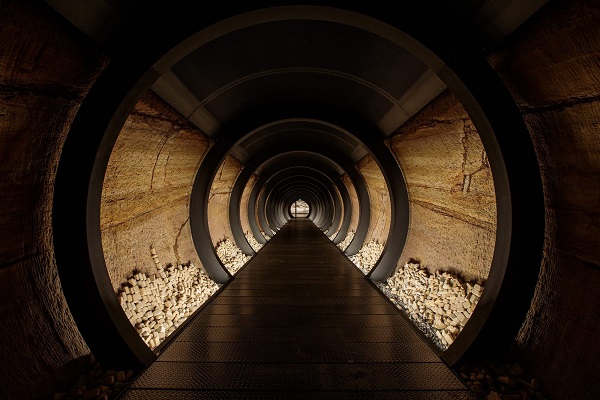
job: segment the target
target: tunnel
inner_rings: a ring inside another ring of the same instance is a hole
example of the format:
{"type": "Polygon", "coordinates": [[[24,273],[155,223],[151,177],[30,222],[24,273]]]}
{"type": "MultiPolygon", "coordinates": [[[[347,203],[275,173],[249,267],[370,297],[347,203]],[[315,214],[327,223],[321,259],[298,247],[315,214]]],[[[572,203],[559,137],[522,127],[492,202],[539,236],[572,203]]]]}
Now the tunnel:
{"type": "Polygon", "coordinates": [[[593,0],[410,2],[400,4],[261,2],[251,4],[178,2],[12,0],[3,3],[0,69],[2,181],[1,342],[3,391],[7,399],[132,398],[504,398],[593,399],[598,395],[600,248],[598,241],[600,120],[600,8],[593,0]],[[220,377],[227,370],[239,374],[168,392],[152,374],[160,369],[194,378],[192,352],[204,349],[203,375],[220,377]],[[210,326],[202,339],[190,340],[200,324],[218,320],[237,307],[245,310],[235,317],[246,325],[234,334],[228,325],[210,326]],[[456,385],[446,391],[427,387],[445,379],[456,385]],[[310,325],[306,337],[293,336],[301,320],[310,325]],[[429,356],[403,363],[389,362],[419,352],[429,356]],[[277,320],[287,327],[280,337],[269,330],[277,320]],[[239,362],[256,346],[255,364],[239,362]],[[346,339],[361,350],[336,347],[346,339]],[[368,328],[367,315],[385,324],[368,328]],[[287,358],[287,351],[315,359],[287,358]]]}

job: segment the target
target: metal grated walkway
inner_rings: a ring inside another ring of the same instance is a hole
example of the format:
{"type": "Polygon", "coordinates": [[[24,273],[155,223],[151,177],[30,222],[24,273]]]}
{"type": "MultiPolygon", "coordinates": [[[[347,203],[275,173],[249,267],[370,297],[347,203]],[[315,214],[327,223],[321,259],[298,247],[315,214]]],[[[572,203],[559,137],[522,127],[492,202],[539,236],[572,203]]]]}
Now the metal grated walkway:
{"type": "Polygon", "coordinates": [[[125,400],[190,399],[314,399],[375,399],[416,400],[477,399],[474,395],[439,358],[404,319],[397,308],[390,303],[316,226],[306,218],[289,221],[234,278],[218,293],[206,305],[158,357],[130,386],[119,399],[125,400]]]}

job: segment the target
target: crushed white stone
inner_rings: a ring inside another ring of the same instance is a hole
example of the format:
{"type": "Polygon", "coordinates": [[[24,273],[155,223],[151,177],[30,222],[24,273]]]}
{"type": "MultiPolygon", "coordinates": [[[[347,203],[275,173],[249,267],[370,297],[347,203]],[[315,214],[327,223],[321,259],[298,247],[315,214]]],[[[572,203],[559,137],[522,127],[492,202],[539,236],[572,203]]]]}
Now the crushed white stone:
{"type": "Polygon", "coordinates": [[[372,239],[355,254],[348,257],[366,276],[375,265],[379,259],[384,249],[384,245],[379,243],[375,240],[372,239]]]}
{"type": "Polygon", "coordinates": [[[218,243],[215,249],[218,257],[223,264],[233,276],[243,265],[252,258],[252,256],[243,254],[241,250],[234,242],[227,238],[225,238],[218,243]]]}
{"type": "Polygon", "coordinates": [[[355,231],[353,230],[349,230],[351,231],[348,231],[345,237],[341,242],[337,244],[337,247],[341,249],[342,251],[346,251],[345,250],[353,239],[355,234],[355,231]]]}
{"type": "Polygon", "coordinates": [[[257,252],[264,246],[255,239],[254,235],[249,232],[245,232],[245,237],[249,244],[255,252],[257,252]]]}
{"type": "MultiPolygon", "coordinates": [[[[215,282],[207,276],[203,269],[197,267],[192,263],[173,265],[169,264],[165,269],[160,262],[155,262],[157,269],[156,274],[148,275],[142,272],[135,272],[128,277],[127,281],[123,283],[117,294],[120,304],[129,320],[146,344],[153,349],[172,333],[210,297],[218,290],[221,285],[215,282]]],[[[152,247],[152,257],[157,260],[156,253],[152,247]]]]}
{"type": "Polygon", "coordinates": [[[407,263],[385,282],[375,282],[385,295],[398,307],[442,350],[446,350],[460,333],[473,312],[483,291],[483,286],[476,283],[464,282],[457,276],[448,272],[438,271],[432,274],[417,263],[407,263]]]}
{"type": "Polygon", "coordinates": [[[266,235],[267,234],[263,231],[260,231],[262,236],[266,239],[265,240],[269,241],[270,239],[270,237],[266,235]]]}

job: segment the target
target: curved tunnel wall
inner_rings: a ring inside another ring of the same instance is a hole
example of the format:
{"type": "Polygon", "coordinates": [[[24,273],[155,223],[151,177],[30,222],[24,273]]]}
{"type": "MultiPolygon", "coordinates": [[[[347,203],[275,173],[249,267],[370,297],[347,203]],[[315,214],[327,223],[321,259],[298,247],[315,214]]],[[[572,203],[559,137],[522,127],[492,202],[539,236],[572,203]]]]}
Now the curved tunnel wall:
{"type": "Polygon", "coordinates": [[[482,283],[488,276],[492,260],[496,235],[496,205],[493,179],[485,151],[469,117],[459,101],[449,92],[444,92],[424,110],[405,125],[389,139],[391,148],[403,169],[409,193],[411,213],[410,226],[407,242],[399,261],[399,266],[413,259],[432,272],[439,270],[452,271],[467,280],[482,283]]]}
{"type": "MultiPolygon", "coordinates": [[[[544,9],[541,15],[492,52],[488,59],[511,90],[532,134],[542,169],[547,210],[545,256],[535,297],[515,344],[554,398],[592,398],[598,350],[599,322],[594,313],[599,307],[597,298],[599,261],[597,225],[589,223],[597,216],[598,141],[595,125],[598,118],[598,67],[594,57],[600,48],[597,20],[598,12],[591,1],[555,2],[544,9]]],[[[1,335],[3,360],[2,373],[8,382],[29,382],[22,386],[5,388],[8,397],[37,399],[51,393],[73,377],[82,368],[76,360],[88,351],[67,310],[58,280],[51,240],[51,221],[46,217],[50,213],[54,171],[47,165],[56,165],[64,138],[82,98],[104,65],[104,57],[77,38],[43,7],[26,2],[8,3],[5,15],[17,35],[2,32],[12,46],[0,70],[3,81],[1,95],[6,102],[0,121],[3,127],[1,152],[13,162],[2,164],[5,174],[14,178],[0,183],[10,197],[4,197],[2,257],[1,275],[3,302],[1,335]],[[30,54],[15,51],[32,44],[44,44],[45,51],[32,61],[30,54]],[[55,68],[60,60],[69,64],[63,68],[55,68]],[[43,344],[30,339],[44,336],[43,344]],[[39,152],[21,151],[25,147],[39,152]],[[37,155],[23,159],[23,154],[37,155]]]]}
{"type": "Polygon", "coordinates": [[[101,207],[101,235],[106,264],[115,292],[134,270],[150,275],[156,273],[156,266],[151,256],[151,246],[155,251],[163,265],[172,264],[177,265],[189,262],[201,265],[192,241],[188,213],[192,182],[197,172],[198,166],[211,144],[208,137],[192,126],[152,92],[148,92],[138,103],[123,127],[112,151],[103,184],[101,207]]]}
{"type": "MultiPolygon", "coordinates": [[[[217,168],[217,164],[224,158],[224,150],[227,149],[227,142],[219,142],[211,150],[203,162],[200,168],[200,173],[197,175],[192,194],[190,207],[191,211],[191,225],[194,242],[204,266],[210,275],[219,282],[229,279],[229,274],[225,274],[219,263],[215,258],[213,246],[206,242],[207,234],[209,230],[208,223],[209,219],[207,213],[209,206],[208,202],[210,198],[208,189],[209,185],[213,180],[214,174],[210,172],[217,168]]],[[[359,220],[359,226],[352,241],[346,250],[346,254],[353,254],[361,245],[369,230],[369,226],[370,216],[368,212],[369,200],[367,190],[363,189],[362,185],[363,179],[354,174],[355,178],[354,181],[361,184],[357,186],[359,196],[361,217],[359,220]]],[[[515,258],[514,254],[503,254],[507,246],[519,248],[520,244],[516,240],[512,240],[509,234],[511,222],[520,222],[513,219],[510,208],[511,204],[508,203],[512,200],[517,200],[514,195],[508,199],[510,194],[508,186],[511,182],[501,185],[506,192],[499,197],[503,199],[502,206],[506,208],[507,215],[505,216],[510,220],[504,226],[504,235],[509,243],[501,243],[505,246],[496,249],[496,253],[501,255],[496,264],[500,271],[504,271],[504,262],[515,258]]],[[[262,188],[258,191],[256,208],[258,215],[258,223],[262,229],[269,236],[275,233],[269,226],[265,213],[266,207],[266,189],[262,188]]],[[[100,260],[92,260],[92,265],[94,272],[102,273],[104,266],[100,260]]],[[[505,121],[498,119],[496,107],[490,109],[490,104],[486,104],[487,110],[496,120],[497,124],[505,121]]],[[[96,165],[92,173],[98,175],[103,173],[103,160],[100,156],[100,163],[96,165]]],[[[94,214],[92,213],[88,219],[89,225],[88,232],[92,232],[95,224],[94,214]]],[[[92,201],[89,209],[93,212],[94,201],[98,189],[94,187],[94,192],[91,197],[92,201]]],[[[476,110],[479,105],[476,100],[469,100],[472,110],[476,110]]],[[[501,289],[508,290],[502,287],[505,282],[500,277],[496,289],[501,289]]],[[[99,286],[104,284],[98,279],[105,280],[100,275],[96,274],[93,278],[97,280],[99,286]]],[[[445,76],[449,79],[457,79],[448,71],[444,71],[445,76]]],[[[471,67],[464,64],[458,64],[458,68],[466,68],[468,73],[471,67]]],[[[479,78],[475,79],[474,86],[481,83],[486,84],[485,77],[483,83],[479,78]]],[[[500,164],[496,164],[498,167],[496,172],[500,172],[501,177],[504,172],[500,164]]],[[[115,132],[113,127],[110,135],[106,136],[110,142],[115,132]]],[[[401,224],[396,223],[394,227],[394,232],[401,228],[401,224]]],[[[488,133],[488,144],[493,142],[493,137],[488,133]]],[[[353,176],[353,165],[346,170],[353,176]]],[[[102,297],[102,301],[111,302],[110,298],[102,297]]],[[[486,307],[483,315],[485,315],[485,311],[492,312],[491,307],[486,307]]],[[[484,117],[480,122],[485,127],[486,121],[484,117]]],[[[488,327],[488,333],[496,331],[488,327]]],[[[493,318],[485,322],[494,323],[493,318]]],[[[71,148],[75,145],[71,144],[75,139],[74,139],[69,143],[71,148]]],[[[58,216],[62,210],[59,206],[58,211],[58,216]]],[[[92,240],[91,244],[93,248],[96,245],[92,240]]],[[[491,300],[495,294],[487,297],[491,300]]],[[[462,89],[459,83],[457,88],[462,89]]],[[[392,253],[386,251],[386,255],[392,253]]],[[[523,296],[528,295],[524,291],[523,296]]],[[[348,164],[344,161],[342,165],[348,164]]],[[[512,181],[514,187],[516,182],[512,181]]],[[[488,74],[488,79],[492,76],[488,74]]],[[[472,99],[467,96],[467,100],[472,99]]],[[[506,147],[506,142],[502,144],[506,147]]],[[[397,206],[394,201],[393,206],[397,206]]],[[[89,239],[94,239],[92,235],[89,239]]],[[[518,122],[513,119],[512,122],[518,122]]],[[[491,130],[491,127],[485,129],[491,130]]],[[[69,167],[63,167],[64,170],[69,167]]],[[[521,224],[521,230],[524,224],[521,224]]],[[[71,160],[67,158],[67,162],[71,160]]]]}
{"type": "Polygon", "coordinates": [[[243,167],[243,165],[234,157],[230,155],[221,163],[218,171],[213,179],[207,203],[208,208],[207,212],[209,232],[213,246],[226,239],[234,241],[233,234],[231,230],[231,223],[229,219],[229,206],[230,196],[233,186],[243,167]]]}

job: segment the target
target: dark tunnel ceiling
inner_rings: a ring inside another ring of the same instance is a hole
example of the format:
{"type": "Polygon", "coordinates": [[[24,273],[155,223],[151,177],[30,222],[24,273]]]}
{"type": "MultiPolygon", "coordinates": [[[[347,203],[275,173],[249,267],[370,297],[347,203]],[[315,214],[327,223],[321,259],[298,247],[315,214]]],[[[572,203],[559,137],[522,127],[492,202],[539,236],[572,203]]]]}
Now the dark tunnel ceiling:
{"type": "Polygon", "coordinates": [[[425,64],[411,53],[383,37],[352,26],[321,20],[286,20],[257,24],[228,33],[196,49],[179,61],[153,85],[152,89],[208,134],[212,135],[235,116],[251,109],[259,112],[276,106],[308,104],[323,110],[342,110],[378,127],[384,135],[389,135],[424,105],[444,90],[445,86],[425,64]]]}
{"type": "MultiPolygon", "coordinates": [[[[268,113],[269,109],[279,107],[302,110],[304,104],[322,111],[323,115],[348,115],[378,129],[383,138],[389,135],[447,88],[444,82],[421,60],[405,48],[380,35],[351,25],[324,19],[293,18],[280,20],[251,21],[241,28],[228,31],[189,51],[151,85],[151,89],[209,136],[218,137],[220,129],[240,115],[268,113]]],[[[120,0],[89,0],[83,7],[54,0],[45,1],[99,43],[106,42],[113,31],[118,31],[120,21],[132,20],[133,15],[179,6],[182,10],[190,5],[184,1],[174,2],[155,1],[151,3],[120,0]]],[[[463,0],[452,3],[454,17],[479,26],[483,36],[491,40],[516,28],[519,20],[524,20],[546,1],[536,0],[525,6],[518,0],[463,0]]],[[[270,130],[285,133],[293,140],[316,135],[329,137],[332,146],[336,146],[356,162],[368,153],[362,143],[325,126],[299,120],[293,123],[264,129],[253,134],[268,135],[270,130]]],[[[264,149],[247,137],[232,148],[231,154],[243,162],[264,149]]],[[[423,6],[434,9],[443,3],[429,0],[423,6]]],[[[407,8],[398,12],[409,12],[411,7],[407,8]]],[[[262,147],[269,141],[260,141],[262,147]]]]}

